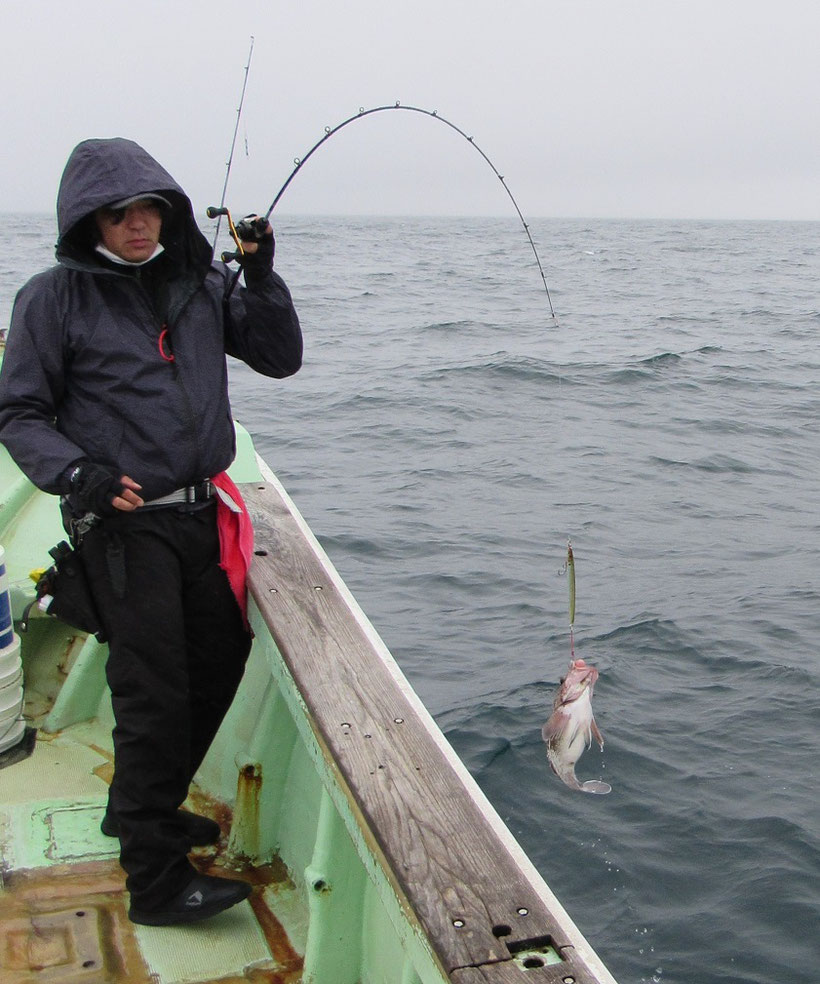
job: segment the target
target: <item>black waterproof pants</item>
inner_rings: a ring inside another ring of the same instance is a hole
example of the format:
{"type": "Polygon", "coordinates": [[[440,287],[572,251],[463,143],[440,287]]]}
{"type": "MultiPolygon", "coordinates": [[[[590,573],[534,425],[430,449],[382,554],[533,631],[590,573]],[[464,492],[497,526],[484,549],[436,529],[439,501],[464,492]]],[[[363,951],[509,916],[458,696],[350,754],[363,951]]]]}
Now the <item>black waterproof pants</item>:
{"type": "Polygon", "coordinates": [[[120,826],[121,859],[132,900],[141,908],[157,908],[184,888],[196,872],[187,858],[188,844],[175,814],[237,690],[252,643],[225,574],[218,566],[219,552],[215,504],[198,507],[170,507],[138,510],[105,520],[85,536],[80,549],[111,649],[106,670],[113,702],[115,770],[109,797],[109,810],[117,815],[120,826]]]}

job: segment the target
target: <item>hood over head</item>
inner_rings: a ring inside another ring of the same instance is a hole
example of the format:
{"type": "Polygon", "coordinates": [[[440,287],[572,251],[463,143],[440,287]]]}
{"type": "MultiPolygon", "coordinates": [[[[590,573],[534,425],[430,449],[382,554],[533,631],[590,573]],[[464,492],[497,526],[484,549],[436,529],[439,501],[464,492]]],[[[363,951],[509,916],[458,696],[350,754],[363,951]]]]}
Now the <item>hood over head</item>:
{"type": "Polygon", "coordinates": [[[91,139],[81,142],[71,153],[61,179],[57,200],[58,240],[56,254],[60,263],[75,267],[99,266],[99,261],[94,252],[98,237],[93,213],[99,208],[147,196],[159,197],[170,203],[170,209],[164,211],[160,241],[176,261],[199,267],[208,267],[212,258],[212,249],[196,224],[191,203],[182,188],[156,160],[134,141],[118,137],[107,139],[91,139]]]}

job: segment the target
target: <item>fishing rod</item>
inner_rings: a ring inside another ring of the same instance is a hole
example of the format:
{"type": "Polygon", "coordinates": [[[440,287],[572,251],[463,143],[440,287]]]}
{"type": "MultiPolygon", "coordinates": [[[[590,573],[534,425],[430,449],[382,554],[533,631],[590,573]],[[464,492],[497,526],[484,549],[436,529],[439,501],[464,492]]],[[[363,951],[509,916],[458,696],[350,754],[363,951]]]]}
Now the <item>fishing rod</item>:
{"type": "Polygon", "coordinates": [[[354,122],[368,116],[378,113],[397,110],[418,113],[443,123],[468,141],[482,157],[502,184],[518,215],[530,245],[541,277],[548,301],[552,319],[556,317],[542,264],[527,223],[517,202],[504,178],[485,152],[478,146],[473,137],[456,125],[439,114],[437,110],[429,110],[414,106],[404,105],[397,101],[393,104],[379,106],[368,109],[361,107],[357,113],[333,127],[326,126],[324,136],[315,143],[303,157],[294,158],[294,168],[274,198],[264,217],[267,221],[292,181],[315,152],[337,133],[354,122]]]}
{"type": "Polygon", "coordinates": [[[210,207],[207,212],[209,218],[217,217],[217,222],[213,245],[215,251],[219,234],[222,215],[227,215],[232,235],[237,239],[230,215],[225,206],[226,197],[234,153],[247,85],[255,38],[251,36],[247,61],[244,71],[244,76],[240,99],[236,115],[236,121],[228,160],[219,208],[210,207]]]}

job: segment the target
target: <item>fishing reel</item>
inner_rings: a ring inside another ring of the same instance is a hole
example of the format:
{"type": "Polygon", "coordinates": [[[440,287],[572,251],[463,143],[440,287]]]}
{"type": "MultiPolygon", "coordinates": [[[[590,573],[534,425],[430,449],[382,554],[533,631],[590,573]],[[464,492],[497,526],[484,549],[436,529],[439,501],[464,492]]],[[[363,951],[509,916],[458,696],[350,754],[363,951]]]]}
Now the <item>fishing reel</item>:
{"type": "Polygon", "coordinates": [[[222,262],[227,263],[235,261],[241,263],[245,253],[244,242],[258,242],[262,240],[268,227],[268,221],[266,217],[249,215],[235,224],[228,208],[222,207],[209,206],[206,210],[207,217],[212,219],[224,215],[227,220],[230,233],[237,247],[236,251],[223,251],[221,255],[222,262]]]}

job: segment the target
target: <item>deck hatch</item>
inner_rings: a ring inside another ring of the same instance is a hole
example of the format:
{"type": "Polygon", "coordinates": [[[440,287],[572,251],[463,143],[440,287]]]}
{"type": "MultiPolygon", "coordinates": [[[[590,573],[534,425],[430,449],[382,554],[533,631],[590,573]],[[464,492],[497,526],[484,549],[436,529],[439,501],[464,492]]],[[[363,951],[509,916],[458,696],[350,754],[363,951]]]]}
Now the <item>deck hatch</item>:
{"type": "Polygon", "coordinates": [[[50,860],[60,862],[89,861],[116,856],[119,852],[119,844],[116,839],[106,838],[100,833],[100,824],[105,808],[104,804],[97,803],[89,805],[80,804],[43,810],[34,815],[45,824],[48,832],[48,846],[45,853],[50,860]]]}

